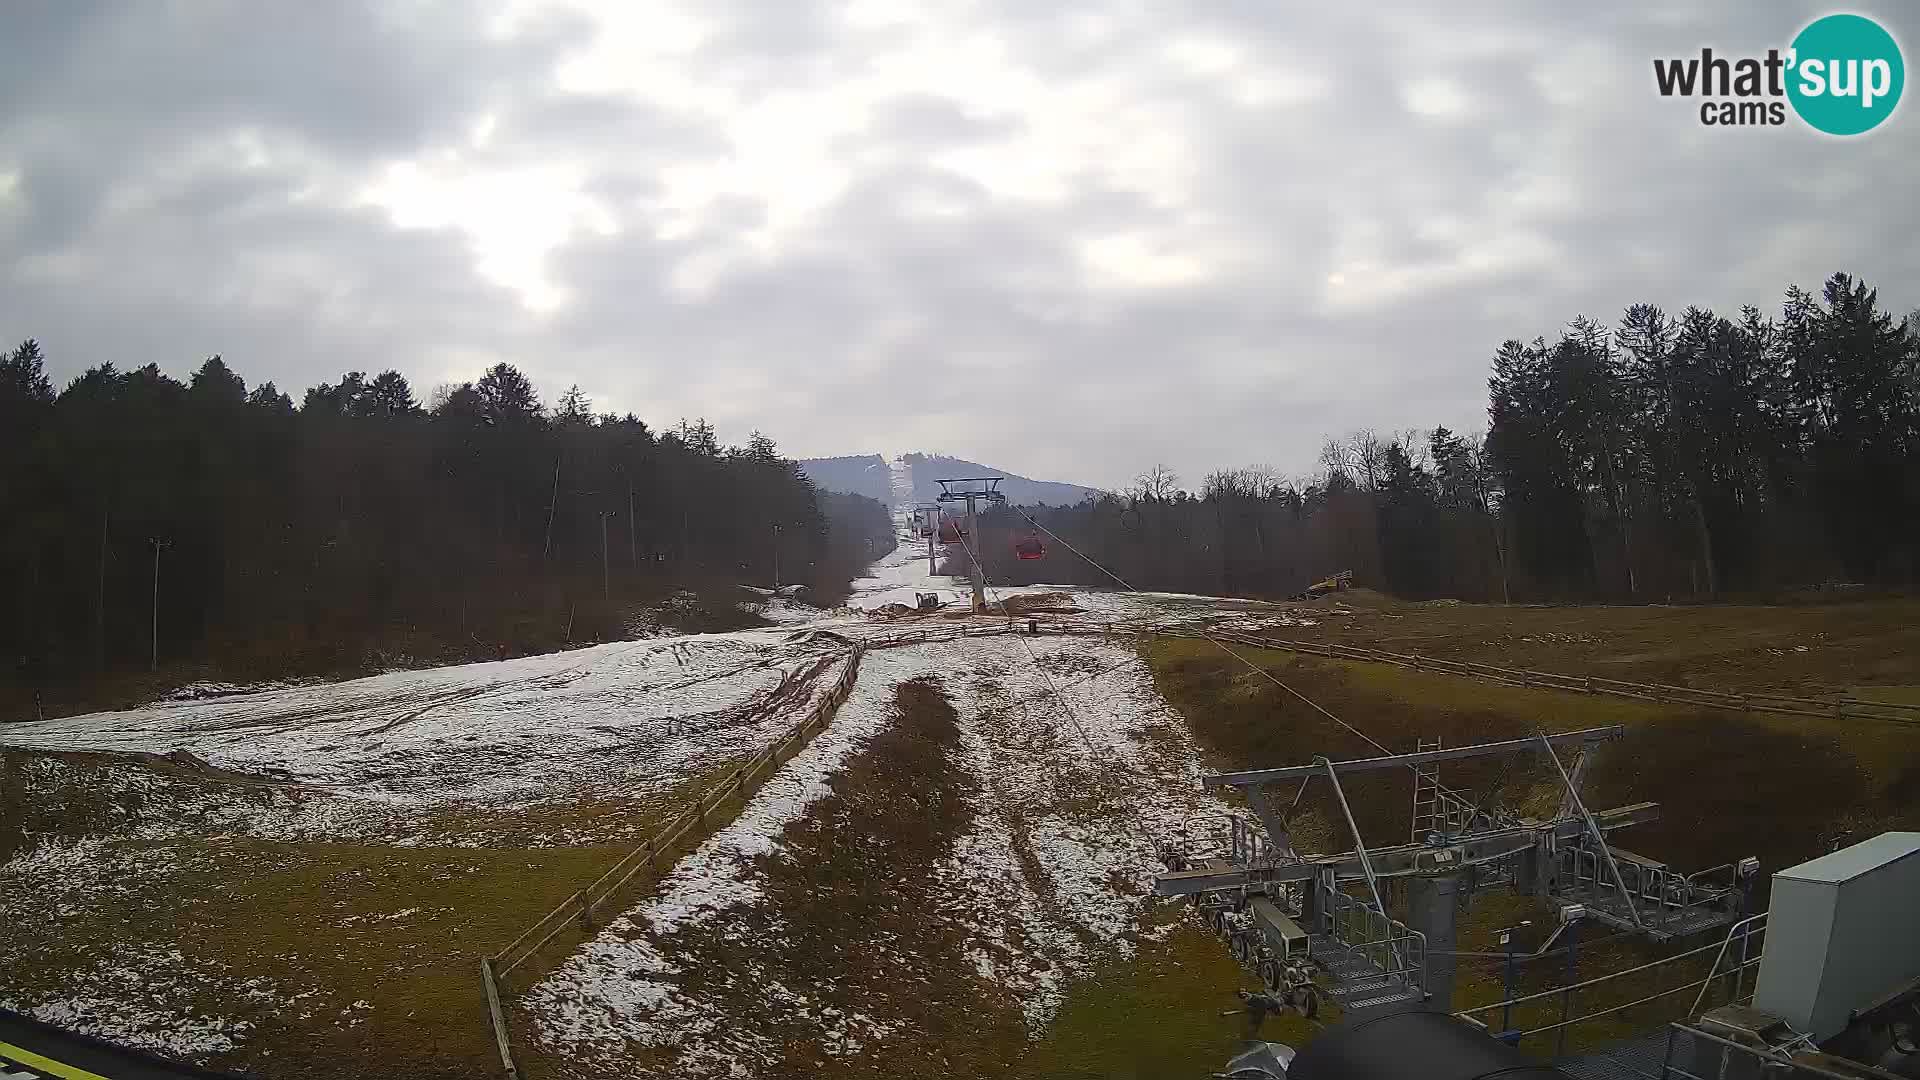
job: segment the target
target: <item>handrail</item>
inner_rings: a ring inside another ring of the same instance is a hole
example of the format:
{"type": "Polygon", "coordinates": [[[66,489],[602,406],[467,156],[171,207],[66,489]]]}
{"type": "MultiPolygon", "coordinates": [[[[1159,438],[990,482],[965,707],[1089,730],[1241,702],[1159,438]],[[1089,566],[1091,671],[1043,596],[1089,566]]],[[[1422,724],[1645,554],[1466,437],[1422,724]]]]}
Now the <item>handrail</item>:
{"type": "Polygon", "coordinates": [[[1558,996],[1570,990],[1577,990],[1631,974],[1672,963],[1718,947],[1715,943],[1709,944],[1631,968],[1609,973],[1566,986],[1556,987],[1525,996],[1497,1001],[1456,1011],[1455,1015],[1462,1016],[1525,1003],[1545,998],[1558,996]]]}
{"type": "MultiPolygon", "coordinates": [[[[1768,913],[1764,911],[1740,920],[1730,926],[1727,935],[1723,940],[1720,947],[1709,970],[1709,983],[1703,984],[1690,1012],[1697,1016],[1706,996],[1708,986],[1711,980],[1719,971],[1720,963],[1737,933],[1750,934],[1749,924],[1766,920],[1768,913]]],[[[1744,939],[1743,935],[1743,963],[1744,961],[1744,939]]]]}
{"type": "MultiPolygon", "coordinates": [[[[1521,1037],[1573,1026],[1597,1018],[1650,1002],[1698,985],[1703,988],[1718,976],[1709,976],[1704,979],[1663,990],[1632,1001],[1600,1009],[1561,1021],[1525,1030],[1519,1033],[1521,1037]]],[[[1760,963],[1757,959],[1741,967],[1742,968],[1760,963]]]]}
{"type": "MultiPolygon", "coordinates": [[[[1355,848],[1376,909],[1381,916],[1391,922],[1391,917],[1387,912],[1365,844],[1352,813],[1333,762],[1323,755],[1318,755],[1315,760],[1324,766],[1355,841],[1355,848]]],[[[1396,968],[1405,968],[1405,960],[1398,946],[1390,946],[1396,968]]]]}

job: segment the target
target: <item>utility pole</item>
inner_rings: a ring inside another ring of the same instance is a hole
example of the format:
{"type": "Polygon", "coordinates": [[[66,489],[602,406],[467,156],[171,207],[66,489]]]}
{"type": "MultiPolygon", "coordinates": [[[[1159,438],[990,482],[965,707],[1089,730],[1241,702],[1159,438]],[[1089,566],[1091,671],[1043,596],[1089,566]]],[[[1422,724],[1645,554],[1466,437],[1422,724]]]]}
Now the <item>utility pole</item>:
{"type": "Polygon", "coordinates": [[[104,622],[105,568],[107,552],[108,524],[108,510],[103,508],[97,577],[95,635],[96,661],[100,669],[104,671],[106,664],[106,635],[104,622]]]}
{"type": "Polygon", "coordinates": [[[772,526],[772,584],[776,590],[781,587],[780,558],[780,550],[782,530],[782,525],[776,522],[772,526]]]}
{"type": "Polygon", "coordinates": [[[150,537],[149,542],[153,550],[152,593],[151,637],[150,670],[157,671],[158,636],[158,607],[160,556],[164,547],[168,546],[168,542],[158,537],[150,537]]]}
{"type": "Polygon", "coordinates": [[[557,455],[550,497],[549,512],[547,517],[543,550],[543,563],[550,561],[552,531],[554,517],[557,507],[557,489],[561,463],[561,459],[557,455]]]}
{"type": "Polygon", "coordinates": [[[608,555],[607,528],[607,518],[612,511],[601,510],[599,514],[602,544],[603,580],[603,602],[610,603],[610,575],[608,555]]]}

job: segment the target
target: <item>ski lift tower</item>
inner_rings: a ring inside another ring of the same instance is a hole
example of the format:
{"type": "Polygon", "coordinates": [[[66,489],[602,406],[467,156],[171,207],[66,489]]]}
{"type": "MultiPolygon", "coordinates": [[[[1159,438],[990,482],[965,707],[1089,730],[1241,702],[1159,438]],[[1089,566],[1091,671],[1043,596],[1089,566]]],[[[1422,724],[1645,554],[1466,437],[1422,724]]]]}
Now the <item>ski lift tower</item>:
{"type": "Polygon", "coordinates": [[[1658,804],[1645,802],[1597,811],[1585,806],[1580,787],[1602,745],[1623,738],[1624,728],[1613,726],[1449,748],[1423,741],[1415,752],[1349,760],[1316,757],[1311,764],[1208,775],[1202,781],[1209,790],[1238,792],[1252,814],[1232,816],[1224,850],[1207,853],[1169,851],[1169,872],[1156,876],[1156,895],[1192,897],[1233,950],[1282,1002],[1310,1011],[1322,994],[1352,1013],[1406,1001],[1428,1001],[1435,1009],[1450,1009],[1454,978],[1455,914],[1475,893],[1498,885],[1558,906],[1563,923],[1556,936],[1578,933],[1576,922],[1593,922],[1662,943],[1729,926],[1744,916],[1758,862],[1751,857],[1688,875],[1612,844],[1611,832],[1658,819],[1658,804]],[[1441,763],[1536,754],[1550,765],[1545,775],[1561,789],[1559,807],[1548,817],[1529,817],[1498,806],[1478,806],[1439,779],[1441,763]],[[1382,771],[1413,774],[1412,827],[1408,842],[1379,846],[1364,840],[1348,802],[1346,781],[1382,771]],[[1354,846],[1331,856],[1296,851],[1289,823],[1311,781],[1329,786],[1354,846]],[[1395,918],[1385,899],[1387,884],[1404,882],[1406,922],[1395,918]],[[1572,753],[1572,768],[1560,763],[1560,751],[1572,753]]]}
{"type": "Polygon", "coordinates": [[[927,545],[928,571],[929,578],[937,572],[936,561],[936,547],[939,518],[941,514],[941,507],[935,503],[921,503],[914,506],[913,513],[917,537],[924,537],[927,545]]]}
{"type": "MultiPolygon", "coordinates": [[[[978,535],[975,530],[976,508],[978,504],[1005,504],[1006,498],[997,488],[1004,478],[998,477],[937,479],[942,491],[935,499],[942,504],[961,502],[965,504],[964,535],[974,535],[976,544],[978,535]]],[[[971,549],[969,553],[972,593],[972,611],[982,614],[986,609],[983,570],[971,549]]]]}

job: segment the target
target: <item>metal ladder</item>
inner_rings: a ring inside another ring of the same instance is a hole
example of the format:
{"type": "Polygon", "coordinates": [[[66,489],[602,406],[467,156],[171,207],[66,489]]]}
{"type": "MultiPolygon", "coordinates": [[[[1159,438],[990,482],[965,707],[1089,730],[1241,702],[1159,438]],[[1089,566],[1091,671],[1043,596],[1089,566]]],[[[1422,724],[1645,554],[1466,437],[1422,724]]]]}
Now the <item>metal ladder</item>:
{"type": "MultiPolygon", "coordinates": [[[[1411,826],[1411,843],[1422,843],[1430,833],[1441,831],[1440,790],[1436,764],[1414,766],[1411,826]]],[[[1442,740],[1436,737],[1432,739],[1416,738],[1416,752],[1424,752],[1442,749],[1442,740]]]]}

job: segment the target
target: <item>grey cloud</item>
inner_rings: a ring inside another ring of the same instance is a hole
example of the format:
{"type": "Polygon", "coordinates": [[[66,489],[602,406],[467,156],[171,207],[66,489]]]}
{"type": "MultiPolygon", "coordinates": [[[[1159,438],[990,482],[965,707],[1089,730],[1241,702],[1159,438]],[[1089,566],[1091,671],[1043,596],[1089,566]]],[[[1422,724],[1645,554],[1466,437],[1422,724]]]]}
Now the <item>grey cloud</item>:
{"type": "MultiPolygon", "coordinates": [[[[734,160],[723,118],[611,92],[581,97],[553,86],[555,66],[593,33],[585,17],[544,16],[497,40],[469,8],[286,9],[290,30],[239,7],[43,8],[0,48],[0,81],[12,106],[0,124],[0,171],[17,167],[24,220],[0,207],[0,333],[40,335],[62,375],[99,360],[157,359],[175,372],[218,350],[248,376],[296,389],[349,368],[402,367],[422,386],[494,358],[515,358],[549,395],[577,380],[605,407],[664,421],[704,412],[732,439],[758,427],[801,455],[936,447],[1032,474],[1113,486],[1158,459],[1196,481],[1208,468],[1260,461],[1304,471],[1326,432],[1483,424],[1486,362],[1501,338],[1548,334],[1582,311],[1610,323],[1628,302],[1776,305],[1781,288],[1849,268],[1877,283],[1897,310],[1920,297],[1920,210],[1906,193],[1920,140],[1911,102],[1886,132],[1842,144],[1795,129],[1711,132],[1650,88],[1650,59],[1714,45],[1761,49],[1819,12],[1805,5],[1691,7],[1426,5],[1281,12],[1268,3],[1119,7],[1110,34],[1087,34],[1084,9],[1001,0],[975,21],[1019,68],[1053,91],[1097,85],[1135,111],[1086,121],[1121,150],[1162,135],[1181,145],[1176,198],[1107,160],[1074,161],[1060,200],[1009,198],[937,164],[950,152],[987,153],[1032,135],[1040,100],[1012,110],[974,107],[964,85],[883,98],[820,149],[849,172],[845,189],[797,223],[749,193],[723,192],[668,233],[655,215],[673,168],[734,160]],[[395,229],[379,210],[293,195],[465,144],[478,113],[498,118],[488,145],[460,151],[470,167],[568,166],[613,220],[613,235],[578,232],[545,260],[572,303],[543,316],[477,275],[474,243],[458,230],[395,229]],[[1089,272],[1082,245],[1107,235],[1199,254],[1209,270],[1194,281],[1129,286],[1089,272]],[[208,166],[161,185],[154,172],[190,145],[238,126],[274,132],[298,151],[268,170],[208,166]],[[1185,33],[1209,33],[1246,55],[1242,72],[1183,70],[1164,49],[1185,33]],[[1452,81],[1473,110],[1452,120],[1409,111],[1405,88],[1418,78],[1452,81]],[[1325,93],[1248,100],[1235,78],[1288,78],[1297,64],[1325,93]],[[1495,243],[1528,245],[1528,258],[1469,257],[1495,243]],[[135,213],[109,210],[131,190],[148,195],[135,213]],[[1375,296],[1392,274],[1411,284],[1375,296]]],[[[841,86],[907,33],[853,28],[829,5],[743,2],[693,7],[714,23],[683,70],[742,99],[841,86]]],[[[1903,10],[1881,13],[1912,48],[1920,22],[1903,10]]]]}

